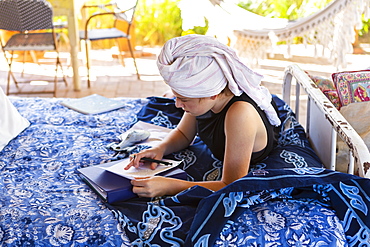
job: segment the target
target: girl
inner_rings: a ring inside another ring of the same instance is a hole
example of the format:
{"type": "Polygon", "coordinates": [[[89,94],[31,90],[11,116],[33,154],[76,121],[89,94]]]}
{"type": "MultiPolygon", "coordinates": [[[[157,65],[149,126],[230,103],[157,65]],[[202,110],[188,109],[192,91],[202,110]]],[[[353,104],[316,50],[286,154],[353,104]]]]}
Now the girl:
{"type": "MultiPolygon", "coordinates": [[[[165,81],[170,87],[176,99],[176,107],[182,108],[185,112],[178,125],[159,145],[135,154],[126,168],[133,166],[138,167],[141,163],[140,159],[144,157],[160,159],[165,155],[181,150],[189,146],[197,134],[217,158],[223,162],[222,178],[218,181],[209,181],[193,182],[158,176],[145,179],[132,179],[133,191],[141,197],[151,197],[176,194],[181,191],[196,185],[202,186],[215,191],[220,189],[247,174],[250,165],[258,162],[265,158],[273,148],[276,142],[277,128],[280,122],[275,109],[271,102],[271,96],[267,89],[260,85],[262,76],[254,72],[244,65],[230,48],[220,43],[214,38],[201,35],[188,35],[169,40],[164,46],[158,58],[157,64],[160,72],[165,81]]],[[[151,167],[155,169],[157,163],[152,163],[151,167]]]]}

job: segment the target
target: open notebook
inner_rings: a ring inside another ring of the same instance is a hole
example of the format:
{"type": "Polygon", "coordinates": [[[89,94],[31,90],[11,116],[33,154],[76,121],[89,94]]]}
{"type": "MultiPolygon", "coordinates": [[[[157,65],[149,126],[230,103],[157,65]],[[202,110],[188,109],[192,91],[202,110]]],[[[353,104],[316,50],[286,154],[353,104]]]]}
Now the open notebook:
{"type": "MultiPolygon", "coordinates": [[[[171,165],[167,165],[159,164],[155,170],[151,170],[148,163],[138,168],[131,167],[130,169],[124,171],[124,167],[129,163],[129,158],[125,158],[120,160],[78,169],[79,174],[86,183],[105,201],[109,203],[113,203],[117,201],[122,201],[137,197],[137,195],[132,192],[132,186],[130,180],[133,178],[141,178],[154,176],[156,175],[169,177],[186,180],[187,176],[186,172],[179,168],[178,167],[182,161],[163,159],[162,160],[171,163],[171,165]]],[[[140,121],[139,121],[129,130],[146,130],[150,132],[150,138],[140,143],[151,146],[163,140],[167,134],[172,130],[170,129],[140,121]]],[[[126,132],[120,135],[120,139],[125,139],[128,133],[126,132]]]]}
{"type": "MultiPolygon", "coordinates": [[[[145,168],[139,169],[140,171],[135,175],[135,168],[130,170],[125,174],[123,167],[126,164],[121,161],[115,161],[113,162],[105,163],[98,165],[78,169],[79,175],[96,193],[100,197],[106,202],[111,203],[128,200],[138,196],[132,192],[132,186],[129,178],[130,176],[139,177],[144,175],[148,175],[148,172],[144,172],[145,168]]],[[[155,170],[148,168],[151,175],[153,174],[157,175],[186,180],[187,176],[186,172],[176,167],[181,162],[171,160],[171,162],[175,162],[171,166],[161,167],[155,170]]]]}
{"type": "Polygon", "coordinates": [[[164,159],[162,160],[168,162],[172,165],[167,165],[159,164],[153,171],[150,167],[150,162],[147,162],[139,167],[140,168],[131,167],[127,170],[123,169],[125,168],[129,162],[129,160],[130,159],[126,158],[109,167],[100,167],[103,169],[129,179],[140,178],[145,178],[154,176],[169,170],[173,168],[178,166],[182,161],[164,159]]]}

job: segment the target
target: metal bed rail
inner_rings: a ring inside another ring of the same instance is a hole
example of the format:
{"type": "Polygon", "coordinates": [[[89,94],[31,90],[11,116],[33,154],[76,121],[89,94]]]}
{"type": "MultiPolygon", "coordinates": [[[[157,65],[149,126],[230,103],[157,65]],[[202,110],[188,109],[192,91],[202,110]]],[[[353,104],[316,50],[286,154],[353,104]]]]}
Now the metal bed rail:
{"type": "Polygon", "coordinates": [[[285,71],[283,86],[283,100],[291,106],[291,101],[295,100],[295,112],[298,118],[300,114],[301,92],[301,87],[307,95],[306,120],[306,132],[311,144],[326,168],[336,170],[336,145],[338,136],[344,141],[349,148],[350,152],[350,158],[348,166],[348,173],[357,175],[363,177],[370,178],[370,153],[365,143],[355,130],[309,77],[298,65],[293,64],[288,66],[285,71]],[[291,99],[292,84],[293,78],[296,82],[295,99],[291,99]]]}

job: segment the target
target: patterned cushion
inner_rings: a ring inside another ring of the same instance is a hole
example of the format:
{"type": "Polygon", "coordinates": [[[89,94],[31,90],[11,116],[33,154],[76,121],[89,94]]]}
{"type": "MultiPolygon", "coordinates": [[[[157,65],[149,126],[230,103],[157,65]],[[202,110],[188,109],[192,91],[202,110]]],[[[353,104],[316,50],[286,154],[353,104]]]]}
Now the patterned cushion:
{"type": "Polygon", "coordinates": [[[330,78],[328,78],[320,76],[313,75],[309,74],[306,70],[306,72],[312,81],[319,87],[321,91],[331,91],[336,90],[335,84],[333,82],[330,78]]]}
{"type": "Polygon", "coordinates": [[[333,82],[335,83],[341,104],[343,107],[351,103],[357,102],[370,101],[370,70],[362,70],[360,71],[341,72],[332,74],[333,82]]]}
{"type": "Polygon", "coordinates": [[[342,106],[337,90],[332,90],[330,91],[325,91],[323,92],[324,94],[337,109],[338,109],[339,111],[342,106]]]}
{"type": "Polygon", "coordinates": [[[325,77],[312,75],[310,74],[306,71],[307,74],[310,78],[318,87],[330,101],[338,110],[341,108],[341,105],[339,97],[337,92],[336,87],[334,83],[331,79],[325,77]]]}

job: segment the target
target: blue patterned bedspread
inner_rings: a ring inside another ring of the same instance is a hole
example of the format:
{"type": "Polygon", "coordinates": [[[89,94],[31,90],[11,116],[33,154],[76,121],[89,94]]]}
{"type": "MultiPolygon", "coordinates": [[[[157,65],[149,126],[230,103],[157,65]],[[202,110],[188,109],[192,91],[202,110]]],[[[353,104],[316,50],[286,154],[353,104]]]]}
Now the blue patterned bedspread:
{"type": "Polygon", "coordinates": [[[118,141],[118,135],[124,132],[137,121],[137,113],[148,101],[139,99],[117,99],[126,102],[125,107],[105,114],[93,115],[84,115],[58,104],[62,99],[26,98],[11,98],[13,103],[22,115],[31,122],[31,126],[8,144],[0,154],[0,246],[121,246],[128,242],[126,235],[112,213],[106,206],[77,175],[76,169],[101,163],[111,159],[114,153],[105,147],[109,142],[118,141]]]}
{"type": "MultiPolygon", "coordinates": [[[[0,246],[131,246],[157,246],[370,246],[370,217],[368,212],[370,204],[370,180],[323,169],[320,161],[311,149],[301,125],[297,122],[291,109],[275,96],[282,122],[279,144],[269,157],[253,168],[247,176],[214,193],[198,185],[173,197],[148,199],[138,198],[112,205],[104,204],[80,178],[76,172],[78,168],[94,165],[112,160],[114,152],[106,148],[107,143],[118,142],[118,135],[126,131],[139,120],[171,128],[175,127],[182,114],[171,99],[153,97],[146,99],[134,99],[124,98],[116,99],[126,103],[126,107],[108,113],[96,115],[83,115],[58,104],[62,99],[12,98],[13,104],[32,124],[0,152],[0,246]]],[[[195,143],[185,150],[172,154],[169,158],[185,160],[183,168],[187,173],[189,180],[212,180],[221,178],[222,163],[214,157],[200,140],[196,139],[195,143]]]]}
{"type": "MultiPolygon", "coordinates": [[[[368,211],[370,204],[370,180],[324,169],[305,136],[304,128],[296,121],[293,111],[280,98],[274,97],[279,110],[279,116],[282,121],[278,145],[265,160],[254,166],[249,174],[219,191],[213,192],[199,186],[193,187],[173,197],[149,200],[135,199],[125,202],[116,203],[112,208],[123,226],[134,246],[303,246],[370,246],[370,218],[368,211]]],[[[199,139],[193,145],[182,152],[171,154],[169,158],[185,160],[183,169],[187,171],[190,180],[206,180],[219,179],[222,172],[222,165],[210,152],[199,139]]],[[[167,107],[163,107],[163,99],[152,98],[148,105],[138,114],[139,120],[160,124],[169,122],[164,117],[167,107]]],[[[175,117],[173,110],[169,116],[175,117]]]]}

